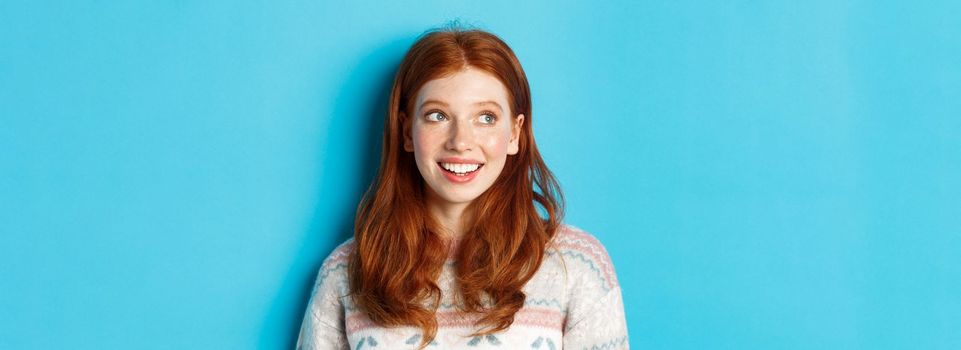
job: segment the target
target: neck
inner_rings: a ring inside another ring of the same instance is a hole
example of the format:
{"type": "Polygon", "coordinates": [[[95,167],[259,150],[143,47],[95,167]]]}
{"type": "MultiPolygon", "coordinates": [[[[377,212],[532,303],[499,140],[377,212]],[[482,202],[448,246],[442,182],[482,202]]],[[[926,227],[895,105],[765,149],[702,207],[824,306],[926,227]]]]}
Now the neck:
{"type": "Polygon", "coordinates": [[[428,198],[427,203],[428,212],[446,229],[449,238],[456,239],[461,239],[466,231],[469,217],[466,209],[470,203],[453,203],[445,202],[436,198],[428,198]]]}

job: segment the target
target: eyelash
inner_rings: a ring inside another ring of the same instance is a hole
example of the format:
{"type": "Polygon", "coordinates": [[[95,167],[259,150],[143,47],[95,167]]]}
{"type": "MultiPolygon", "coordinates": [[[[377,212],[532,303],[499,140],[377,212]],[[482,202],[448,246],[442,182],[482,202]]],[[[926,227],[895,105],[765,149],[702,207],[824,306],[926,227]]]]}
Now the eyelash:
{"type": "MultiPolygon", "coordinates": [[[[491,118],[492,119],[490,123],[483,123],[486,124],[495,124],[498,118],[496,114],[492,112],[488,111],[484,111],[482,112],[481,112],[480,116],[490,116],[491,118]]],[[[436,113],[444,117],[444,119],[448,117],[442,112],[434,110],[435,111],[430,111],[425,114],[425,118],[428,118],[428,121],[432,121],[433,122],[435,120],[430,120],[429,116],[435,113],[436,113]]]]}

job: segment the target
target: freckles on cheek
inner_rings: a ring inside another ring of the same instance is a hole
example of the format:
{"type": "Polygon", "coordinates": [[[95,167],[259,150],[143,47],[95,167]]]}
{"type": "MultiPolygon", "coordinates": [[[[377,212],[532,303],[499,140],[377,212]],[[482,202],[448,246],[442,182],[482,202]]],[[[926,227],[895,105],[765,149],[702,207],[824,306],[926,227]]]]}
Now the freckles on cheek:
{"type": "Polygon", "coordinates": [[[430,132],[421,132],[415,133],[412,136],[415,151],[423,152],[429,150],[436,145],[438,141],[436,139],[430,132]]]}
{"type": "Polygon", "coordinates": [[[489,138],[485,143],[485,148],[489,150],[494,154],[504,154],[508,151],[509,137],[510,135],[505,136],[497,135],[489,138]]]}

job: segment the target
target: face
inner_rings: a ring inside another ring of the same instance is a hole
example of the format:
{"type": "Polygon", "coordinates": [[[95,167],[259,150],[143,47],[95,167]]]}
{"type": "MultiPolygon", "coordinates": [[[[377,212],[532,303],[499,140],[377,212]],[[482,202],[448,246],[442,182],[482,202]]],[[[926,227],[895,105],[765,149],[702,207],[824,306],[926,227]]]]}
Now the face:
{"type": "Polygon", "coordinates": [[[430,81],[423,86],[417,95],[408,127],[405,131],[405,150],[414,153],[417,167],[427,186],[427,200],[433,204],[446,205],[468,204],[479,196],[491,186],[504,168],[507,156],[518,153],[518,140],[524,115],[511,116],[507,89],[495,76],[478,69],[470,67],[452,75],[430,81]]]}

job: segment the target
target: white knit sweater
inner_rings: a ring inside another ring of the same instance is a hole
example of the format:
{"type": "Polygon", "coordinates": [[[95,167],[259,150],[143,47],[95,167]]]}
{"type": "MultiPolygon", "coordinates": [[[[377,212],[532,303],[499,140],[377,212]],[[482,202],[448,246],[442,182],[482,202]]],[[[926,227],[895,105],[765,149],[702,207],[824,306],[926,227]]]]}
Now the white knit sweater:
{"type": "MultiPolygon", "coordinates": [[[[492,335],[471,337],[476,317],[466,317],[456,312],[453,295],[449,292],[454,290],[454,260],[448,259],[437,283],[442,291],[441,304],[437,311],[438,333],[426,349],[628,349],[629,345],[621,291],[612,262],[604,246],[592,235],[570,225],[562,225],[552,240],[554,244],[545,251],[545,258],[539,270],[523,289],[526,295],[525,305],[515,316],[513,324],[506,330],[492,335]]],[[[304,317],[296,349],[416,349],[422,337],[420,328],[408,327],[385,328],[371,322],[363,312],[359,311],[348,297],[347,258],[354,247],[353,239],[348,239],[329,255],[319,270],[304,317]]]]}

